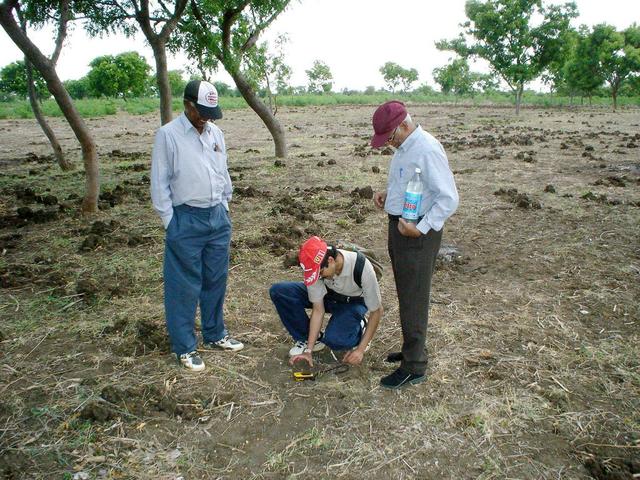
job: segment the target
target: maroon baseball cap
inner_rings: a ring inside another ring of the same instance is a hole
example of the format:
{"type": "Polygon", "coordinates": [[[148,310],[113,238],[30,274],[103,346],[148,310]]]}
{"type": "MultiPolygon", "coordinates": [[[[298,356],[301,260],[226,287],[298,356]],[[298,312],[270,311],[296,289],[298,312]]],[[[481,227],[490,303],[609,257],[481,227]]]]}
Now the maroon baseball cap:
{"type": "Polygon", "coordinates": [[[371,147],[378,148],[385,144],[392,133],[404,120],[407,114],[406,107],[401,101],[389,101],[383,104],[377,109],[373,115],[372,122],[374,130],[374,134],[371,141],[371,147]]]}
{"type": "Polygon", "coordinates": [[[316,236],[312,236],[308,240],[304,242],[300,249],[299,256],[299,262],[304,271],[304,285],[309,286],[318,281],[320,268],[327,251],[327,244],[323,240],[316,236]]]}

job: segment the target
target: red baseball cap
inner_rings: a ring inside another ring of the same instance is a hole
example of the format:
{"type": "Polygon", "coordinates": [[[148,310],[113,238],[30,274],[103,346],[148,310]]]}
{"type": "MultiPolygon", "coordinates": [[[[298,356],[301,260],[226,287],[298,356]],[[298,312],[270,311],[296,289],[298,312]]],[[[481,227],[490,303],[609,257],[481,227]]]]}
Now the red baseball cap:
{"type": "Polygon", "coordinates": [[[385,103],[378,107],[373,116],[372,121],[374,130],[374,134],[371,141],[371,147],[378,148],[384,145],[393,132],[404,120],[407,114],[406,106],[401,102],[393,100],[385,103]]]}
{"type": "Polygon", "coordinates": [[[327,244],[323,240],[316,236],[313,236],[304,242],[300,249],[299,256],[299,262],[304,271],[304,282],[307,287],[313,284],[318,280],[319,276],[320,267],[327,251],[327,244]]]}

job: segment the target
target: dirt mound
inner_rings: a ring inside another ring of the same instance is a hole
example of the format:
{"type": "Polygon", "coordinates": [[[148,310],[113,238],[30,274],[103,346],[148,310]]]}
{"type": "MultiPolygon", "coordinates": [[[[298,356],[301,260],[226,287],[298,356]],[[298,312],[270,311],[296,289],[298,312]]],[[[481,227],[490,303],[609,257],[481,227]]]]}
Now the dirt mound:
{"type": "Polygon", "coordinates": [[[494,192],[494,195],[504,197],[509,201],[517,206],[517,207],[525,209],[541,209],[542,205],[539,201],[532,198],[527,194],[523,193],[518,193],[517,189],[513,188],[507,189],[501,188],[494,192]]]}
{"type": "Polygon", "coordinates": [[[275,204],[270,211],[270,215],[274,216],[289,215],[301,221],[313,221],[313,217],[304,204],[289,195],[285,195],[276,200],[275,204]]]}
{"type": "Polygon", "coordinates": [[[80,413],[81,418],[95,422],[103,422],[119,417],[125,420],[135,420],[135,417],[143,417],[154,416],[161,412],[173,416],[179,416],[186,420],[197,418],[210,401],[206,399],[193,398],[192,395],[182,398],[174,396],[151,385],[147,385],[140,387],[123,387],[116,385],[107,385],[102,390],[100,394],[102,400],[95,400],[87,403],[80,413]]]}
{"type": "Polygon", "coordinates": [[[618,458],[612,459],[605,459],[597,457],[592,457],[585,460],[584,465],[592,477],[597,480],[631,480],[640,477],[640,460],[636,459],[622,459],[618,458]]]}

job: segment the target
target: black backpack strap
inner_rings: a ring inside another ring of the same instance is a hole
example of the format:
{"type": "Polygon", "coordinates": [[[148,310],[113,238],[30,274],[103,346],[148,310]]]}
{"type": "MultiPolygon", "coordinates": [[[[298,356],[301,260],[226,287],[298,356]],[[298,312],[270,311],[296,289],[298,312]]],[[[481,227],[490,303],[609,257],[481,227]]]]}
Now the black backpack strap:
{"type": "Polygon", "coordinates": [[[359,251],[357,251],[357,256],[353,272],[353,277],[355,282],[359,288],[362,288],[362,275],[366,259],[365,255],[359,251]]]}

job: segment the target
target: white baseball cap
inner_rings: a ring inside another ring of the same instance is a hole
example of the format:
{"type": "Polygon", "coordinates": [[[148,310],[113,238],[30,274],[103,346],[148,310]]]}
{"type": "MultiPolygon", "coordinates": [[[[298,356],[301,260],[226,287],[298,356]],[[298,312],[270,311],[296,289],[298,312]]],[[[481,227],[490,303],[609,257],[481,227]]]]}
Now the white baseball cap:
{"type": "Polygon", "coordinates": [[[199,80],[192,80],[186,85],[184,93],[184,99],[194,103],[199,113],[203,118],[216,120],[222,118],[223,115],[218,103],[218,94],[216,88],[210,82],[199,80]]]}

